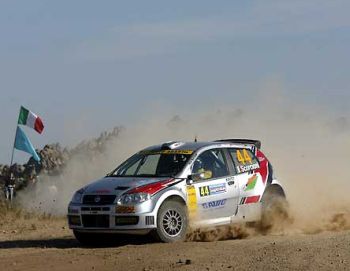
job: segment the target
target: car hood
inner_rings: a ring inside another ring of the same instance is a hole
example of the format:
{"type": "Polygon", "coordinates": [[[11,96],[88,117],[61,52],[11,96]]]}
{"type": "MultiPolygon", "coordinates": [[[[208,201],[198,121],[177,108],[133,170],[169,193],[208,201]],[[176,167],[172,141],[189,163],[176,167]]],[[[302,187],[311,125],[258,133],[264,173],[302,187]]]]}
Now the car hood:
{"type": "Polygon", "coordinates": [[[169,179],[169,177],[158,178],[124,177],[106,177],[92,183],[85,187],[84,194],[106,194],[119,195],[132,189],[159,182],[164,181],[169,179]]]}

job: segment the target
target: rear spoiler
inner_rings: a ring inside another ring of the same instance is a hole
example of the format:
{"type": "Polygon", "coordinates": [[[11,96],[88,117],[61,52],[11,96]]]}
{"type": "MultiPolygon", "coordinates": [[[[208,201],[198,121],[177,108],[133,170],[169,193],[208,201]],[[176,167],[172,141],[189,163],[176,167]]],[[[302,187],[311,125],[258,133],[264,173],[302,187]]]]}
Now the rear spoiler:
{"type": "Polygon", "coordinates": [[[253,145],[257,148],[260,149],[261,147],[261,141],[257,140],[245,139],[222,139],[220,140],[215,140],[215,142],[224,142],[240,144],[246,144],[253,145]]]}

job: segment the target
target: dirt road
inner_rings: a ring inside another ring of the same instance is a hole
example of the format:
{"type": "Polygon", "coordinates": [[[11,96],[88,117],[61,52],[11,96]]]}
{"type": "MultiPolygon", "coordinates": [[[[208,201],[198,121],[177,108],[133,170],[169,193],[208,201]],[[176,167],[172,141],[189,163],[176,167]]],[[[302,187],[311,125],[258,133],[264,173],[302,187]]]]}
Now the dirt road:
{"type": "Polygon", "coordinates": [[[325,232],[314,234],[291,234],[260,236],[253,236],[242,239],[208,242],[190,242],[171,244],[149,243],[147,239],[138,238],[115,243],[113,247],[93,248],[86,248],[80,247],[67,228],[64,219],[54,219],[50,218],[38,219],[22,219],[10,221],[0,223],[0,270],[115,270],[259,270],[350,270],[350,231],[330,232],[325,232]]]}

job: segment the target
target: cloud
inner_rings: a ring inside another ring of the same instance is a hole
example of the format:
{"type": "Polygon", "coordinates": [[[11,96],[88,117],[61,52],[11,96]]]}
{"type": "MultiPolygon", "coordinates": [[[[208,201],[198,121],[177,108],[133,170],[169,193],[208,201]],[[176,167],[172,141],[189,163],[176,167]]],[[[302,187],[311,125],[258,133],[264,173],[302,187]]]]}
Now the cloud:
{"type": "Polygon", "coordinates": [[[350,7],[350,2],[341,0],[330,1],[322,0],[305,1],[299,0],[287,1],[268,0],[270,1],[256,1],[249,10],[240,15],[236,15],[226,14],[220,17],[192,18],[186,20],[154,22],[145,22],[134,24],[115,26],[100,34],[78,44],[75,53],[81,58],[93,60],[106,60],[125,59],[171,53],[201,44],[247,38],[291,36],[317,32],[328,31],[339,28],[350,26],[350,18],[347,13],[350,7]]]}

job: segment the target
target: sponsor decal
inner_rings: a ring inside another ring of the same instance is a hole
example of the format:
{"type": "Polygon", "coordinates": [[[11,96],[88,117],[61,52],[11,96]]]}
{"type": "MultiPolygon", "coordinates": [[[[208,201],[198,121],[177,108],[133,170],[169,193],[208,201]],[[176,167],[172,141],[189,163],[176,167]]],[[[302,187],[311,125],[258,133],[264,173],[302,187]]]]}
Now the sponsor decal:
{"type": "Polygon", "coordinates": [[[255,173],[250,179],[249,177],[247,184],[246,182],[246,186],[244,190],[245,191],[249,191],[254,189],[258,179],[258,177],[255,173]]]}
{"type": "Polygon", "coordinates": [[[260,168],[259,163],[254,163],[256,164],[246,165],[241,165],[237,166],[237,169],[238,173],[242,173],[255,170],[260,168]]]}
{"type": "Polygon", "coordinates": [[[234,180],[235,177],[232,176],[227,178],[226,179],[227,182],[234,180]]]}
{"type": "Polygon", "coordinates": [[[226,203],[227,199],[222,199],[224,200],[219,200],[203,203],[202,206],[204,209],[218,208],[222,208],[226,203]]]}
{"type": "Polygon", "coordinates": [[[235,179],[233,176],[231,177],[226,178],[227,184],[230,186],[235,184],[235,180],[233,179],[235,179]]]}
{"type": "Polygon", "coordinates": [[[186,189],[187,189],[187,204],[189,212],[190,217],[191,217],[195,216],[197,209],[197,199],[195,187],[192,185],[188,185],[186,189]]]}
{"type": "Polygon", "coordinates": [[[220,183],[222,184],[217,184],[206,186],[199,187],[200,196],[202,197],[212,195],[224,193],[226,192],[226,183],[220,183]]]}

